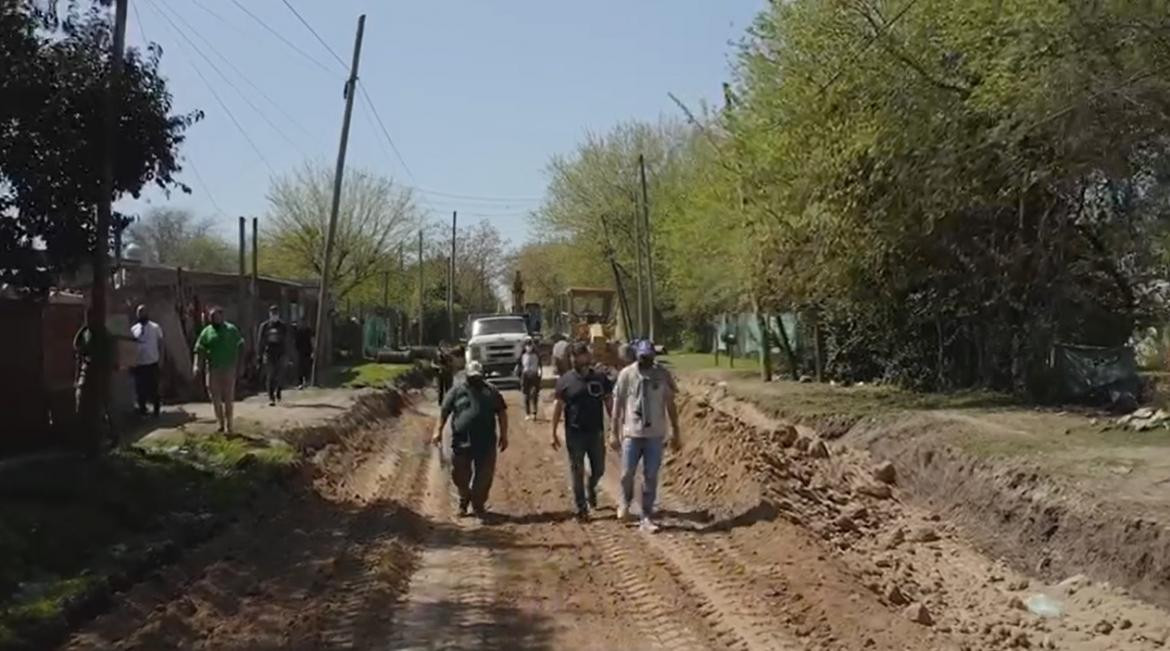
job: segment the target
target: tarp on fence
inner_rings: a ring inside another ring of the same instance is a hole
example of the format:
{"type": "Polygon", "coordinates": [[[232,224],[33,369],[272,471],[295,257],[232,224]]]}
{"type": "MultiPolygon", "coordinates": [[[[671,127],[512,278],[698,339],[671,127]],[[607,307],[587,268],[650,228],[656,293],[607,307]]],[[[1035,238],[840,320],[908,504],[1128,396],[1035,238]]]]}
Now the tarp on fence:
{"type": "Polygon", "coordinates": [[[1138,396],[1140,384],[1134,350],[1126,346],[1108,348],[1070,345],[1055,345],[1053,352],[1053,367],[1056,372],[1062,399],[1080,402],[1111,403],[1132,400],[1138,396]]]}
{"type": "MultiPolygon", "coordinates": [[[[755,314],[750,312],[726,313],[716,318],[714,325],[714,341],[711,349],[724,353],[728,352],[727,334],[734,335],[734,352],[736,356],[749,356],[759,352],[761,338],[758,322],[755,314]]],[[[774,315],[769,317],[769,326],[774,336],[782,325],[790,343],[795,350],[801,350],[797,315],[793,313],[785,313],[778,316],[774,315]]],[[[780,343],[774,340],[770,344],[774,351],[780,351],[780,343]]]]}

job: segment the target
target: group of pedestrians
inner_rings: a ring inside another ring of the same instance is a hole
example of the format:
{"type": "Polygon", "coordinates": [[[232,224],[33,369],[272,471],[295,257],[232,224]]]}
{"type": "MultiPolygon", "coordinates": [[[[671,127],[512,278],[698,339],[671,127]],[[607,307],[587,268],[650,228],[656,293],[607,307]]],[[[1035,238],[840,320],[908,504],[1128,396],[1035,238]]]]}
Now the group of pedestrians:
{"type": "MultiPolygon", "coordinates": [[[[565,343],[560,356],[554,351],[553,360],[564,359],[558,370],[551,430],[551,446],[566,449],[576,515],[584,521],[598,506],[598,485],[605,471],[606,441],[621,454],[621,478],[617,514],[620,521],[630,518],[638,467],[643,474],[640,525],[646,531],[658,530],[654,519],[659,473],[665,449],[682,447],[675,396],[679,390],[670,372],[656,361],[654,345],[648,341],[639,341],[630,348],[631,361],[613,379],[594,365],[591,349],[586,342],[565,343]],[[611,422],[607,438],[604,423],[611,422]]],[[[508,447],[507,405],[499,391],[484,380],[482,364],[473,360],[467,364],[466,380],[447,391],[441,403],[439,423],[432,437],[432,445],[441,446],[443,428],[450,422],[452,431],[451,454],[452,478],[458,492],[460,514],[484,514],[495,471],[497,456],[508,447]]],[[[529,391],[534,381],[539,388],[540,366],[535,344],[526,348],[520,362],[521,383],[525,398],[526,419],[535,419],[537,391],[529,391]]]]}
{"type": "MultiPolygon", "coordinates": [[[[208,313],[208,323],[198,334],[193,347],[193,377],[205,386],[213,406],[219,432],[232,432],[236,382],[241,373],[245,338],[237,327],[225,319],[222,307],[212,307],[208,313]]],[[[297,379],[301,389],[308,382],[312,367],[313,331],[305,324],[291,325],[282,320],[278,305],[269,308],[269,316],[256,330],[258,368],[264,378],[270,406],[282,400],[284,370],[288,364],[290,349],[297,356],[297,379]]],[[[161,412],[160,376],[165,357],[164,333],[158,323],[150,319],[148,308],[140,304],[136,310],[136,318],[130,329],[130,337],[135,343],[134,362],[130,369],[134,384],[137,412],[144,417],[151,413],[157,418],[161,412]]],[[[79,331],[73,342],[77,359],[77,385],[81,386],[97,347],[92,341],[92,332],[86,324],[79,331]]]]}

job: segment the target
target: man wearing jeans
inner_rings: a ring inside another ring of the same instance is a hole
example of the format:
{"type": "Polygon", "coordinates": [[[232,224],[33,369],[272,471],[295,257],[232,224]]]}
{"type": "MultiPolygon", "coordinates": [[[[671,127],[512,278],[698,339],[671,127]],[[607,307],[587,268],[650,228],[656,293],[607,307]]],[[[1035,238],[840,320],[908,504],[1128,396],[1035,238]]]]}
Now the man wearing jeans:
{"type": "Polygon", "coordinates": [[[655,362],[655,352],[652,342],[644,340],[637,343],[635,349],[637,361],[627,366],[619,374],[614,391],[613,444],[620,445],[622,454],[621,499],[618,508],[618,518],[623,521],[628,515],[634,492],[634,481],[639,461],[643,468],[641,528],[650,532],[658,530],[653,519],[659,472],[664,448],[668,443],[673,450],[681,447],[681,442],[676,403],[677,385],[669,372],[655,362]],[[671,425],[668,436],[665,422],[668,417],[671,425]]]}
{"type": "Polygon", "coordinates": [[[573,493],[579,519],[586,519],[590,508],[597,509],[597,486],[604,472],[605,454],[603,436],[605,412],[612,412],[612,393],[609,378],[592,367],[592,356],[587,344],[579,342],[572,345],[573,368],[558,379],[555,391],[556,400],[553,415],[551,445],[556,450],[560,445],[557,435],[558,427],[563,412],[565,424],[565,442],[568,453],[573,493]],[[586,459],[588,459],[590,474],[588,485],[584,484],[584,468],[586,459]]]}

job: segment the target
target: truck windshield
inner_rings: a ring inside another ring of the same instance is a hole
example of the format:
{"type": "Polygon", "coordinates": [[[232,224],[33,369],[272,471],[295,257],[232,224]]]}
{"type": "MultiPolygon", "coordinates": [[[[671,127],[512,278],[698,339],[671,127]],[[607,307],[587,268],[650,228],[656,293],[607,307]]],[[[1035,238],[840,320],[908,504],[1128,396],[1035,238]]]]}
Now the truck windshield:
{"type": "Polygon", "coordinates": [[[527,334],[527,328],[523,318],[515,317],[517,318],[502,318],[484,319],[476,320],[473,325],[473,336],[487,335],[509,333],[527,334]]]}

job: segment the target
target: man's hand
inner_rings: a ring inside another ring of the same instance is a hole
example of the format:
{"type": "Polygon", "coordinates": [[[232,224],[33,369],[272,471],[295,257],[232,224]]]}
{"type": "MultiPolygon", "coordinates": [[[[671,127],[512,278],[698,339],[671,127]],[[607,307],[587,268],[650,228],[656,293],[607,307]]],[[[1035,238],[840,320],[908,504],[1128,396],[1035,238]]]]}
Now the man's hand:
{"type": "Polygon", "coordinates": [[[498,444],[498,448],[500,452],[504,452],[508,446],[508,438],[507,434],[503,434],[499,436],[498,444]]]}
{"type": "Polygon", "coordinates": [[[552,432],[551,439],[550,444],[551,442],[551,447],[555,450],[560,450],[560,442],[555,427],[552,432]]]}
{"type": "Polygon", "coordinates": [[[612,448],[616,451],[621,451],[621,438],[618,432],[614,431],[610,437],[610,444],[612,448]]]}
{"type": "Polygon", "coordinates": [[[667,440],[667,444],[670,450],[674,452],[678,452],[683,447],[681,438],[678,432],[674,432],[667,440]]]}

